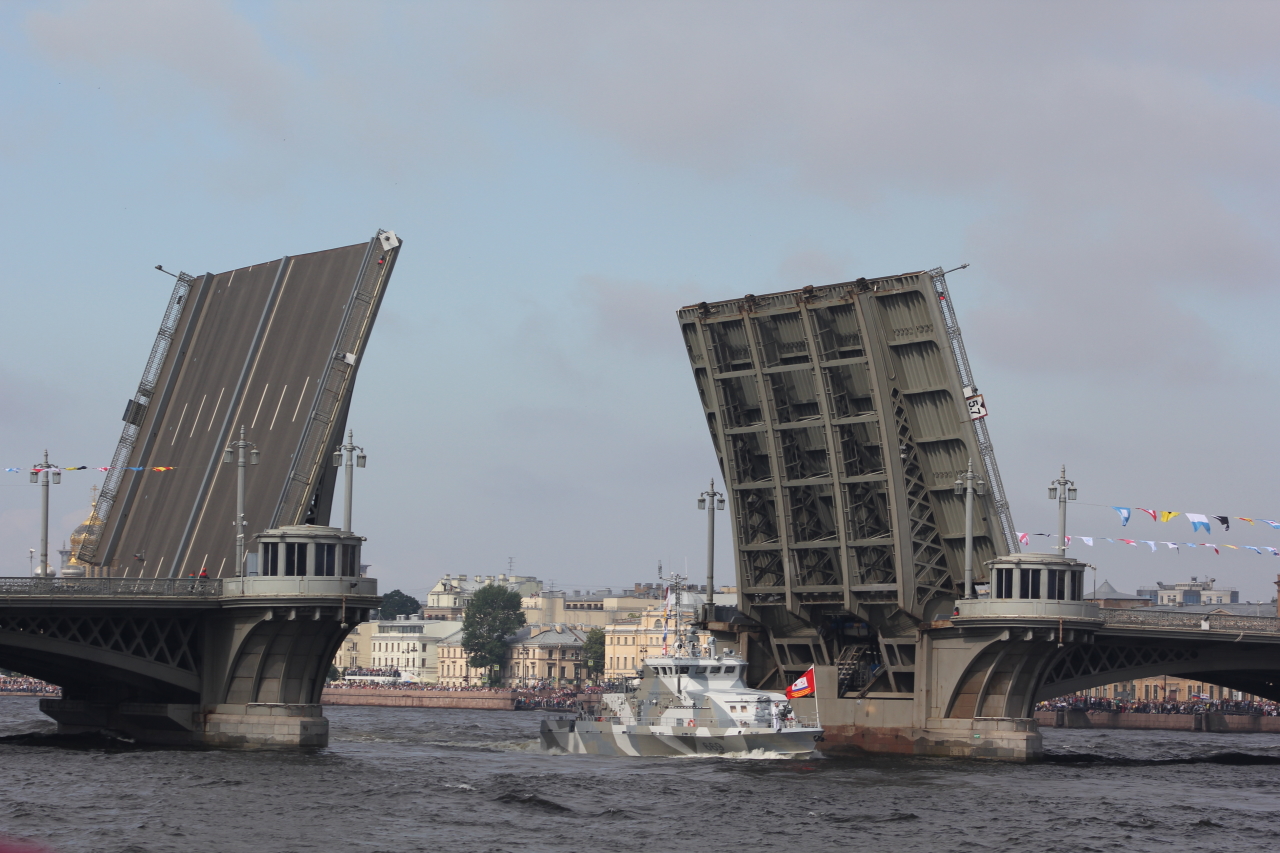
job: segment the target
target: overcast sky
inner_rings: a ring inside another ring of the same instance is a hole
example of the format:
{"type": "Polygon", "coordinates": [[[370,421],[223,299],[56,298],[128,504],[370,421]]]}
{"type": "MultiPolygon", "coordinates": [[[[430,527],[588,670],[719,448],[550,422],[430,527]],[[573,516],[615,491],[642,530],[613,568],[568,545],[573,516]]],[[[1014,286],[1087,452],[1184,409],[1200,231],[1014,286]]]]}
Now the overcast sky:
{"type": "MultiPolygon", "coordinates": [[[[422,594],[443,572],[535,574],[570,589],[653,581],[657,561],[702,575],[706,525],[694,502],[717,469],[674,315],[686,303],[969,263],[949,278],[1018,530],[1052,532],[1057,522],[1044,488],[1065,462],[1081,493],[1068,527],[1077,535],[1280,547],[1280,530],[1241,522],[1194,537],[1183,517],[1161,525],[1140,514],[1123,529],[1108,504],[1280,520],[1275,424],[1280,413],[1280,246],[1277,242],[1280,117],[1280,6],[1274,3],[432,2],[13,2],[0,5],[0,266],[6,354],[0,364],[0,467],[31,465],[46,446],[59,465],[108,465],[173,281],[152,267],[212,272],[369,239],[378,227],[396,230],[406,241],[360,373],[350,421],[371,462],[357,477],[355,519],[382,585],[422,594]]],[[[1271,599],[1280,559],[1251,552],[1100,544],[1070,549],[1122,589],[1207,575],[1253,599],[1271,599]]],[[[0,481],[0,574],[27,574],[29,548],[38,547],[39,491],[18,474],[0,481]]],[[[54,538],[64,539],[84,516],[95,475],[81,471],[53,489],[54,538]]],[[[720,524],[721,579],[729,578],[727,523],[720,524]]]]}

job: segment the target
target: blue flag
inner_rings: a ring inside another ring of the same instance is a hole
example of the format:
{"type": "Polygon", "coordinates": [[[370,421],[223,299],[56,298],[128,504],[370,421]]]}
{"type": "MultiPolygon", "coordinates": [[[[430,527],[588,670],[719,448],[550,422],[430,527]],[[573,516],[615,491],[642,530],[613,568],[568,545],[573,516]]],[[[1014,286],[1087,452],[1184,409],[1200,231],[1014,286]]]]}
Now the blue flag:
{"type": "Polygon", "coordinates": [[[1130,508],[1113,506],[1112,509],[1116,511],[1119,515],[1123,526],[1126,526],[1131,516],[1131,512],[1130,508]]]}

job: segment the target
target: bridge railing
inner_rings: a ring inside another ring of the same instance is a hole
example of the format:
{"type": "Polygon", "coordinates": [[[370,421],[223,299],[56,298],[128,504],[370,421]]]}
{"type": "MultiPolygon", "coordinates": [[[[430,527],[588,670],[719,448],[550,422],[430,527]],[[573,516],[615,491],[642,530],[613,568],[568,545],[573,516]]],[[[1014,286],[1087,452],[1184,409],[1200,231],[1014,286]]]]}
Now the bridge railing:
{"type": "Polygon", "coordinates": [[[178,578],[50,578],[0,577],[0,597],[13,596],[44,596],[65,597],[88,596],[119,597],[154,596],[158,597],[217,598],[222,594],[222,581],[218,579],[178,578]]]}
{"type": "Polygon", "coordinates": [[[1242,616],[1226,614],[1185,613],[1166,611],[1148,611],[1143,608],[1134,609],[1100,608],[1100,615],[1105,625],[1119,627],[1177,628],[1258,633],[1280,633],[1280,618],[1273,616],[1242,616]]]}

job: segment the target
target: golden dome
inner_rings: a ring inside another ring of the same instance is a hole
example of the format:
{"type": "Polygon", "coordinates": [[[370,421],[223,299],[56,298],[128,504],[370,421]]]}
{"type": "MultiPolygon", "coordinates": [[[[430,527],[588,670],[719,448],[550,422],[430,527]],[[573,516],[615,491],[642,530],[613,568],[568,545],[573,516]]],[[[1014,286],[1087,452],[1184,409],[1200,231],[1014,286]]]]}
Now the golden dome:
{"type": "Polygon", "coordinates": [[[80,566],[86,565],[73,556],[78,553],[81,545],[88,536],[100,534],[104,523],[97,513],[96,506],[96,499],[91,502],[91,510],[86,520],[76,527],[70,538],[72,555],[69,565],[80,566]]]}

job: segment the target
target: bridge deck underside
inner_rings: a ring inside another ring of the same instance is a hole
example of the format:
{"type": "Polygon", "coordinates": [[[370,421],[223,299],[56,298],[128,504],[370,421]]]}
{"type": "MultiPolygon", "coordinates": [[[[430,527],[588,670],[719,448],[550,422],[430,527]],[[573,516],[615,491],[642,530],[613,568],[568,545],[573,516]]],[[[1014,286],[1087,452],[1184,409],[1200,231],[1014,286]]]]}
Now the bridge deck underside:
{"type": "Polygon", "coordinates": [[[198,611],[131,609],[124,608],[74,610],[32,608],[21,612],[10,608],[0,614],[0,666],[62,686],[64,698],[142,702],[198,702],[200,691],[199,668],[201,658],[198,611]]]}

